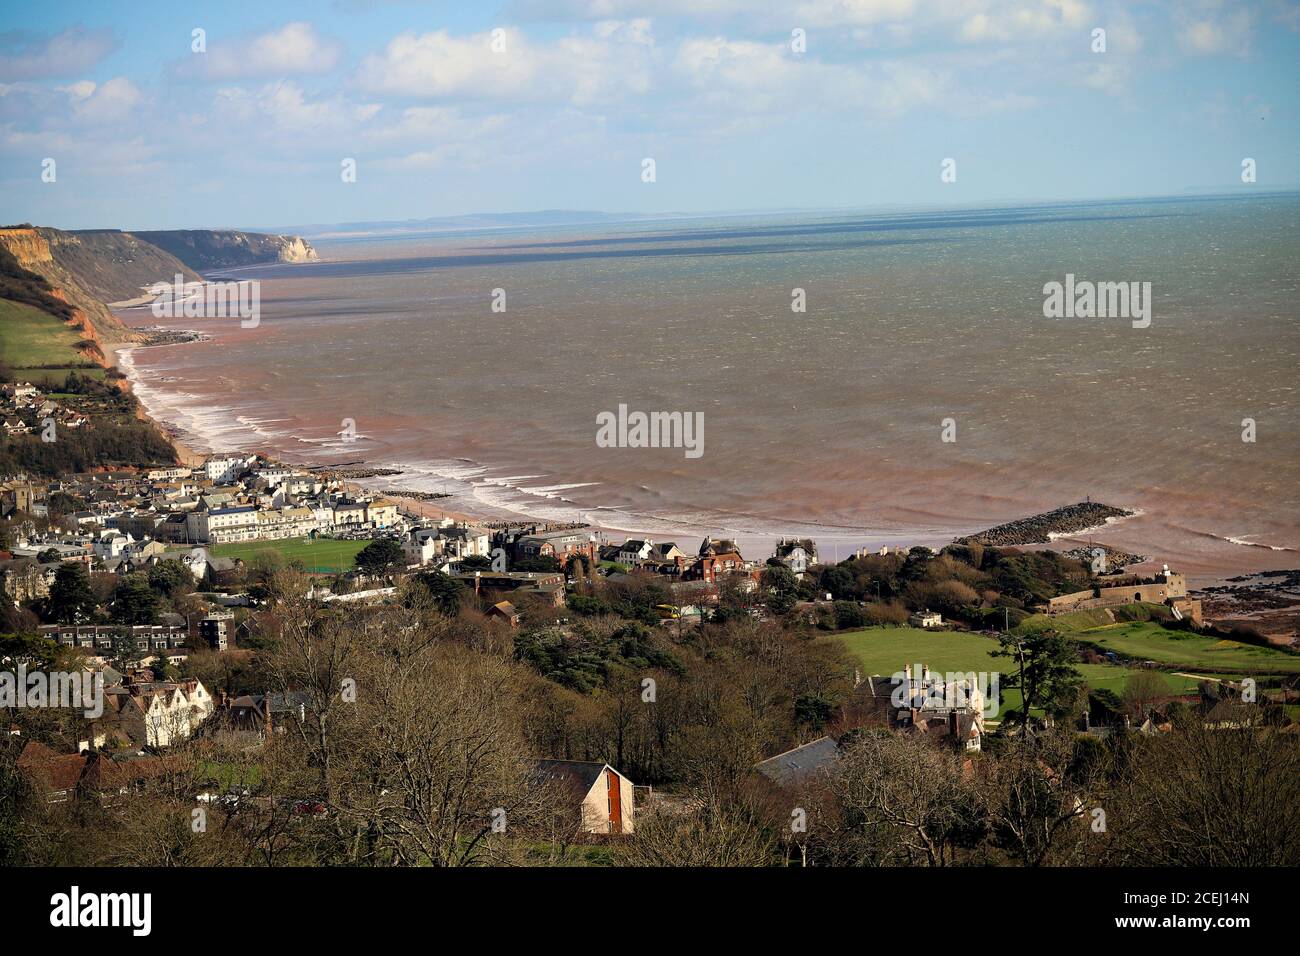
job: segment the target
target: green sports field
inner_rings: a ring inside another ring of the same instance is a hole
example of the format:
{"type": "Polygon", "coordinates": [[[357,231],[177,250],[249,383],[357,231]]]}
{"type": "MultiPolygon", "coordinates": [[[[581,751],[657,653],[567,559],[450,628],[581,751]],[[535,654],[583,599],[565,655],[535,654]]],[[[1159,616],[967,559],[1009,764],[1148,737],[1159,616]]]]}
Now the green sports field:
{"type": "Polygon", "coordinates": [[[351,570],[357,553],[370,542],[363,540],[340,540],[320,538],[296,538],[283,540],[246,542],[216,545],[209,548],[212,554],[219,557],[237,557],[249,563],[256,554],[268,552],[279,553],[289,562],[300,561],[307,571],[315,573],[337,573],[351,570]]]}

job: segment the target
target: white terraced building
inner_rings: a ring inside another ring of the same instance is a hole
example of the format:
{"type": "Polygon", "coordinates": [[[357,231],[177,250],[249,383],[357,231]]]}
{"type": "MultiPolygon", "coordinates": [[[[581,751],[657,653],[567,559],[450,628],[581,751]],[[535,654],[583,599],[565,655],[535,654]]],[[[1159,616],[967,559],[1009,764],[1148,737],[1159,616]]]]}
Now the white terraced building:
{"type": "Polygon", "coordinates": [[[201,508],[187,515],[186,520],[187,532],[190,540],[207,543],[222,543],[255,540],[259,537],[259,525],[256,508],[250,505],[209,509],[201,508]]]}

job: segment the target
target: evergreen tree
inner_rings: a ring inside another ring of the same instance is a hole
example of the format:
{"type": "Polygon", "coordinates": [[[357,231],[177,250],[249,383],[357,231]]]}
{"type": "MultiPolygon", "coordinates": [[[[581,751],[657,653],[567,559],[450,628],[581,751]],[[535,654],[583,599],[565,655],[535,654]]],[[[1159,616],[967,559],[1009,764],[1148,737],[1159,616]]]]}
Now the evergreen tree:
{"type": "Polygon", "coordinates": [[[55,622],[63,624],[75,624],[87,621],[92,617],[96,608],[96,601],[90,585],[89,575],[85,566],[79,562],[64,562],[59,568],[49,594],[49,613],[55,622]]]}

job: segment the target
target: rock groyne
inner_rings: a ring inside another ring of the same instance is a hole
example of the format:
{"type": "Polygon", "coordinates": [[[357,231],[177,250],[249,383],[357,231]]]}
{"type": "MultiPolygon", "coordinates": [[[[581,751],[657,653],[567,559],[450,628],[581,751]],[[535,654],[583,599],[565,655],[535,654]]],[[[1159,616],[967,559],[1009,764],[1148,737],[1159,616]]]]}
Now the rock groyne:
{"type": "Polygon", "coordinates": [[[1048,543],[1055,537],[1078,534],[1102,526],[1109,520],[1132,516],[1133,512],[1124,509],[1089,501],[1085,501],[1006,523],[959,540],[997,547],[1048,543]]]}

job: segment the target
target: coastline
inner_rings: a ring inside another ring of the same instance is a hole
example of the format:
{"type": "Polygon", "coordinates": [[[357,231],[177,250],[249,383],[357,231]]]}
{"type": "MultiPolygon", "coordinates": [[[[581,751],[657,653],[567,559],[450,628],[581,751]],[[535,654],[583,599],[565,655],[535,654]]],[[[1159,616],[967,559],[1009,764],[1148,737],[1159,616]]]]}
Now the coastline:
{"type": "MultiPolygon", "coordinates": [[[[639,536],[690,543],[706,536],[731,537],[748,554],[768,554],[781,537],[815,538],[825,559],[842,560],[858,550],[921,545],[937,549],[963,538],[993,530],[988,523],[881,529],[839,527],[797,521],[782,529],[765,516],[718,513],[719,520],[705,523],[697,516],[641,515],[633,511],[581,505],[560,493],[560,487],[533,489],[521,485],[524,479],[540,477],[518,469],[483,478],[484,467],[466,458],[428,464],[355,457],[337,468],[372,469],[373,476],[347,478],[345,486],[392,499],[410,512],[436,520],[444,518],[472,523],[581,521],[612,541],[639,536]],[[426,497],[449,487],[457,490],[444,499],[426,497]]],[[[1149,570],[1166,563],[1187,569],[1189,580],[1199,585],[1219,584],[1238,574],[1282,567],[1286,550],[1208,532],[1198,533],[1217,542],[1213,552],[1185,552],[1148,541],[1153,532],[1162,533],[1167,518],[1157,517],[1139,503],[1129,503],[1125,514],[1108,516],[1099,523],[1050,529],[1045,541],[1018,543],[1023,549],[1066,551],[1094,545],[1150,559],[1128,567],[1149,570]],[[1275,561],[1263,561],[1265,554],[1275,554],[1275,561]]],[[[141,406],[141,413],[160,429],[185,464],[200,460],[204,452],[240,451],[298,467],[331,468],[330,462],[286,451],[257,436],[258,440],[221,448],[169,417],[144,387],[145,379],[131,357],[139,349],[191,343],[212,337],[194,333],[162,342],[122,342],[112,352],[141,406]]],[[[1048,513],[1027,506],[1007,524],[1033,522],[1048,513]]],[[[241,420],[232,410],[229,420],[241,420]]]]}
{"type": "Polygon", "coordinates": [[[178,463],[189,468],[202,464],[205,454],[190,447],[180,436],[178,427],[154,415],[142,399],[135,388],[136,372],[131,356],[136,350],[174,343],[142,344],[127,342],[111,347],[108,353],[115,357],[115,361],[110,365],[105,355],[105,367],[115,369],[125,376],[121,381],[122,387],[134,396],[138,404],[137,413],[139,418],[152,424],[164,437],[175,453],[178,463]]]}
{"type": "MultiPolygon", "coordinates": [[[[141,419],[150,422],[160,431],[174,450],[180,464],[191,467],[202,463],[206,456],[220,450],[213,448],[199,450],[192,446],[182,437],[183,429],[177,424],[162,417],[149,407],[135,386],[140,380],[140,373],[133,359],[134,353],[145,349],[187,344],[210,340],[207,334],[193,330],[170,330],[171,336],[168,340],[137,342],[125,340],[110,347],[108,354],[115,358],[111,363],[105,355],[105,367],[114,368],[125,376],[121,385],[136,397],[141,419]]],[[[444,507],[431,500],[368,484],[361,478],[342,480],[343,487],[354,493],[361,491],[382,494],[400,504],[410,512],[436,520],[447,518],[457,521],[472,522],[487,520],[484,516],[444,507]]],[[[254,453],[273,461],[282,461],[281,453],[272,449],[257,449],[254,453]]],[[[152,331],[143,327],[125,326],[130,331],[136,333],[152,331]]],[[[134,307],[151,301],[147,298],[143,303],[117,304],[119,308],[134,307]]]]}

